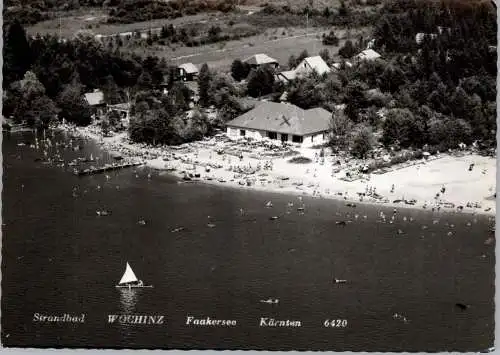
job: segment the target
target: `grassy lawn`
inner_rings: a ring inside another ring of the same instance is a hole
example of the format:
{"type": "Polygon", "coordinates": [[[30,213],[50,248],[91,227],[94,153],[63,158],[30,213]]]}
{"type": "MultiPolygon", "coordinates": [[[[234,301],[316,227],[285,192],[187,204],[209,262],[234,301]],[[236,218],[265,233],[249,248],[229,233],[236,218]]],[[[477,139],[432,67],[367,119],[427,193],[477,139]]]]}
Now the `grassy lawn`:
{"type": "MultiPolygon", "coordinates": [[[[149,21],[126,24],[106,24],[107,14],[105,11],[97,10],[89,10],[84,14],[61,17],[61,37],[71,38],[78,30],[89,30],[96,34],[108,35],[139,30],[146,30],[150,28],[156,28],[171,24],[175,26],[180,26],[195,23],[217,21],[226,17],[216,13],[208,14],[200,14],[173,19],[160,19],[149,21]]],[[[58,18],[42,22],[26,28],[28,34],[33,35],[38,33],[43,34],[55,34],[59,33],[59,20],[58,18]]]]}
{"type": "Polygon", "coordinates": [[[325,7],[336,8],[340,6],[340,0],[280,0],[273,1],[261,0],[245,0],[245,5],[263,6],[268,3],[277,6],[288,6],[291,8],[303,8],[307,6],[312,3],[313,6],[317,8],[323,8],[325,7]]]}
{"type": "MultiPolygon", "coordinates": [[[[322,44],[321,38],[321,34],[330,30],[325,28],[323,29],[313,28],[309,29],[307,36],[305,28],[277,28],[266,30],[263,34],[235,41],[230,41],[223,44],[219,43],[192,48],[184,47],[179,47],[174,49],[166,46],[155,46],[135,49],[137,54],[151,54],[165,58],[173,64],[177,65],[182,63],[189,62],[200,65],[206,62],[211,68],[227,70],[235,59],[244,59],[254,54],[261,53],[265,53],[278,60],[281,66],[286,66],[290,55],[297,55],[305,49],[311,55],[317,55],[322,49],[327,48],[331,56],[335,58],[339,49],[345,42],[346,30],[336,30],[337,35],[341,38],[339,46],[326,46],[322,44]]],[[[351,36],[353,36],[361,31],[368,33],[368,28],[356,31],[351,30],[351,36]]]]}
{"type": "MultiPolygon", "coordinates": [[[[355,39],[357,34],[363,33],[365,38],[371,33],[369,28],[351,30],[349,35],[344,29],[335,29],[336,34],[341,40],[338,46],[326,46],[322,44],[322,34],[330,31],[331,27],[309,27],[307,31],[305,18],[295,16],[295,25],[285,22],[289,27],[282,27],[284,16],[268,17],[255,14],[260,4],[259,0],[247,0],[244,5],[240,6],[240,12],[227,14],[217,13],[205,13],[173,19],[164,19],[128,24],[106,24],[107,15],[106,11],[85,9],[81,11],[72,13],[60,18],[42,22],[27,28],[28,34],[45,33],[60,34],[64,37],[71,37],[80,30],[89,30],[96,34],[106,35],[160,28],[165,25],[172,24],[178,29],[182,27],[188,30],[193,27],[200,33],[205,32],[211,25],[217,25],[223,28],[228,28],[228,23],[232,22],[231,29],[235,31],[239,28],[253,28],[263,31],[259,35],[223,42],[208,44],[196,47],[187,47],[183,44],[160,45],[156,44],[149,46],[145,44],[126,44],[121,50],[134,52],[141,55],[154,55],[168,60],[175,65],[188,62],[200,65],[206,62],[210,67],[225,70],[229,68],[234,59],[244,59],[254,54],[265,53],[278,60],[281,66],[286,66],[290,55],[297,55],[305,49],[311,55],[316,55],[324,48],[328,49],[332,57],[336,58],[338,50],[349,37],[355,39]],[[59,31],[59,22],[61,27],[59,31]]],[[[314,6],[319,8],[324,6],[337,7],[339,1],[314,0],[314,6]]],[[[279,3],[285,5],[299,6],[303,3],[307,4],[309,0],[293,0],[279,3]]]]}

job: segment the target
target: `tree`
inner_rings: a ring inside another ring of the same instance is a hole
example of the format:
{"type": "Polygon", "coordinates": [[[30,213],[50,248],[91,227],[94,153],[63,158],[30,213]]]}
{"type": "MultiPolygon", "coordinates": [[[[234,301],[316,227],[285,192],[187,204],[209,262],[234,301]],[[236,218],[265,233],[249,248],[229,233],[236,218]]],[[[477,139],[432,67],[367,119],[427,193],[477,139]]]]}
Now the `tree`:
{"type": "Polygon", "coordinates": [[[252,69],[248,77],[247,92],[250,96],[254,97],[258,97],[269,94],[273,92],[274,84],[274,80],[275,80],[273,71],[270,67],[266,66],[262,66],[256,69],[252,69]]]}
{"type": "Polygon", "coordinates": [[[375,142],[375,140],[372,129],[367,125],[361,124],[357,125],[350,135],[350,148],[351,154],[355,157],[363,159],[367,157],[367,153],[371,151],[375,142]]]}
{"type": "Polygon", "coordinates": [[[471,107],[470,99],[466,92],[461,87],[457,87],[450,100],[450,107],[452,112],[454,116],[458,117],[463,118],[467,117],[470,111],[471,107]]]}
{"type": "Polygon", "coordinates": [[[306,58],[309,57],[309,54],[307,50],[305,48],[299,55],[297,58],[297,63],[299,63],[306,58]]]}
{"type": "Polygon", "coordinates": [[[60,116],[65,119],[78,125],[88,125],[91,121],[91,112],[88,103],[84,100],[81,87],[78,83],[72,82],[72,83],[65,85],[61,93],[57,98],[57,106],[61,109],[60,116]]]}
{"type": "Polygon", "coordinates": [[[449,98],[448,91],[446,85],[441,82],[430,94],[427,99],[431,108],[438,112],[446,114],[450,113],[449,98]]]}
{"type": "Polygon", "coordinates": [[[29,69],[32,63],[32,55],[29,43],[28,43],[25,30],[16,19],[7,29],[3,34],[4,45],[3,48],[3,85],[4,89],[8,87],[13,82],[21,79],[26,71],[29,69]]]}
{"type": "Polygon", "coordinates": [[[379,126],[381,122],[381,118],[378,113],[376,107],[372,106],[363,111],[362,117],[363,115],[363,122],[365,122],[371,126],[371,127],[375,128],[379,126]]]}
{"type": "Polygon", "coordinates": [[[346,106],[345,113],[352,121],[357,122],[359,121],[358,114],[359,116],[359,110],[367,106],[367,102],[365,94],[367,87],[365,83],[358,80],[354,80],[347,85],[346,89],[346,93],[345,100],[346,106]]]}
{"type": "Polygon", "coordinates": [[[330,144],[335,147],[342,149],[346,147],[348,143],[347,138],[348,135],[351,131],[353,126],[353,122],[346,116],[342,110],[334,109],[332,115],[330,126],[332,134],[330,144]]]}
{"type": "Polygon", "coordinates": [[[250,71],[250,67],[247,63],[243,63],[241,60],[237,59],[235,60],[234,60],[231,66],[231,74],[233,78],[237,81],[241,81],[247,77],[250,71]]]}
{"type": "Polygon", "coordinates": [[[205,62],[200,69],[200,73],[198,78],[199,94],[199,103],[202,107],[206,107],[210,105],[211,100],[210,99],[210,93],[209,95],[210,88],[211,74],[209,70],[208,66],[205,62]]]}
{"type": "Polygon", "coordinates": [[[328,75],[324,82],[324,90],[325,100],[329,102],[336,103],[340,103],[341,101],[340,94],[343,90],[342,84],[340,80],[335,76],[337,75],[328,75]]]}
{"type": "Polygon", "coordinates": [[[151,109],[140,113],[132,118],[130,123],[129,130],[130,139],[135,142],[142,142],[154,145],[161,144],[176,144],[180,142],[180,138],[176,134],[170,117],[164,109],[151,109]]]}
{"type": "Polygon", "coordinates": [[[328,35],[324,36],[322,40],[322,43],[325,45],[329,45],[338,46],[339,42],[339,39],[335,34],[333,30],[331,30],[328,35]]]}
{"type": "Polygon", "coordinates": [[[184,142],[188,142],[202,139],[210,130],[210,125],[208,121],[207,115],[204,114],[195,109],[187,120],[181,119],[177,116],[173,121],[173,128],[176,133],[184,142]]]}
{"type": "Polygon", "coordinates": [[[214,42],[217,41],[218,37],[222,30],[221,29],[219,26],[211,26],[208,31],[208,36],[209,40],[214,42]]]}
{"type": "Polygon", "coordinates": [[[51,122],[55,119],[57,112],[56,106],[51,99],[46,96],[44,87],[33,72],[27,71],[25,74],[23,79],[17,82],[12,85],[12,93],[15,94],[16,98],[14,106],[14,115],[17,120],[26,120],[29,126],[35,126],[41,128],[47,128],[51,122]]]}
{"type": "Polygon", "coordinates": [[[101,128],[102,132],[105,137],[109,136],[109,133],[111,129],[111,125],[109,120],[108,117],[103,117],[100,122],[99,124],[101,128]]]}
{"type": "Polygon", "coordinates": [[[318,85],[318,80],[312,77],[309,78],[299,79],[292,83],[288,91],[288,98],[289,102],[304,109],[307,109],[317,107],[324,103],[325,99],[325,90],[319,90],[318,85]]]}
{"type": "Polygon", "coordinates": [[[292,55],[289,57],[288,64],[289,69],[292,69],[296,67],[299,63],[299,62],[295,56],[293,55],[292,55]]]}
{"type": "Polygon", "coordinates": [[[469,123],[462,119],[443,119],[433,118],[428,122],[429,143],[438,146],[442,149],[456,149],[460,143],[471,144],[472,129],[469,123]]]}
{"type": "Polygon", "coordinates": [[[348,15],[349,13],[348,8],[346,6],[344,1],[341,1],[339,11],[338,9],[338,14],[343,17],[348,15]]]}
{"type": "Polygon", "coordinates": [[[152,78],[149,72],[145,70],[143,70],[137,80],[137,86],[138,90],[149,90],[153,89],[152,78]]]}
{"type": "Polygon", "coordinates": [[[420,116],[415,115],[408,109],[402,109],[396,108],[388,110],[383,126],[382,143],[387,146],[394,144],[398,145],[404,148],[411,146],[421,146],[426,140],[425,134],[426,130],[425,124],[420,116]]]}
{"type": "Polygon", "coordinates": [[[117,104],[123,102],[123,97],[118,86],[117,85],[112,75],[108,75],[105,79],[105,82],[102,89],[103,89],[104,98],[106,103],[111,104],[117,104]]]}
{"type": "Polygon", "coordinates": [[[351,40],[347,40],[344,45],[339,49],[338,54],[344,58],[348,59],[349,58],[353,57],[358,51],[358,50],[353,44],[351,40]]]}
{"type": "Polygon", "coordinates": [[[329,62],[331,58],[330,59],[330,54],[328,50],[329,49],[323,48],[319,53],[320,57],[327,63],[329,62]]]}
{"type": "Polygon", "coordinates": [[[380,88],[384,91],[388,91],[392,93],[396,92],[400,87],[406,83],[406,77],[404,73],[399,66],[394,65],[390,65],[385,68],[380,78],[380,88]]]}
{"type": "Polygon", "coordinates": [[[182,83],[175,83],[170,91],[168,96],[173,107],[175,112],[181,112],[187,110],[189,106],[190,99],[192,95],[192,91],[188,87],[182,83]]]}

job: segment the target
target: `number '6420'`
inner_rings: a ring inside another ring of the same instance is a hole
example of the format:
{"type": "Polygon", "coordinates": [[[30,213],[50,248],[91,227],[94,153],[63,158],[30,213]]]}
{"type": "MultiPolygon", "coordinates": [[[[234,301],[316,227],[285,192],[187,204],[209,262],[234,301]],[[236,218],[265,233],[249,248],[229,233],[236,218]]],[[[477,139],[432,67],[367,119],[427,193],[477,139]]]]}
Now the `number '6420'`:
{"type": "Polygon", "coordinates": [[[324,327],[339,328],[344,328],[346,327],[348,323],[346,319],[334,319],[332,320],[325,320],[324,325],[324,327]]]}

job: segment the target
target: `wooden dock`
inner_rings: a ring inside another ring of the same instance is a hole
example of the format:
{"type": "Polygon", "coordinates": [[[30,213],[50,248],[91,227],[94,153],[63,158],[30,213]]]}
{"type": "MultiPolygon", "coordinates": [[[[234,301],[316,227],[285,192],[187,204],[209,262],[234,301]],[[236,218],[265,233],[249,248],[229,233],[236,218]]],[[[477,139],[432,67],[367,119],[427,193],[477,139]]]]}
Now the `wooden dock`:
{"type": "Polygon", "coordinates": [[[142,162],[133,162],[135,163],[113,164],[109,164],[98,168],[76,169],[74,170],[74,174],[78,176],[91,175],[93,175],[103,173],[108,171],[117,170],[125,168],[139,166],[145,164],[142,162]]]}

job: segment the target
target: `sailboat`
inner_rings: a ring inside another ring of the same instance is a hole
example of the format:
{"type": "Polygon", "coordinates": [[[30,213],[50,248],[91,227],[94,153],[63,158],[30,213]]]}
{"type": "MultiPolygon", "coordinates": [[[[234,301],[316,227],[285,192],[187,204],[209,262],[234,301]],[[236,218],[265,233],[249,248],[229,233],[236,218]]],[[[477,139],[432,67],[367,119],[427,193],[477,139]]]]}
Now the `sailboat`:
{"type": "Polygon", "coordinates": [[[144,285],[142,281],[138,279],[130,266],[128,262],[127,262],[125,271],[118,285],[115,286],[118,288],[129,288],[127,289],[136,288],[151,288],[154,286],[150,285],[144,285]]]}

